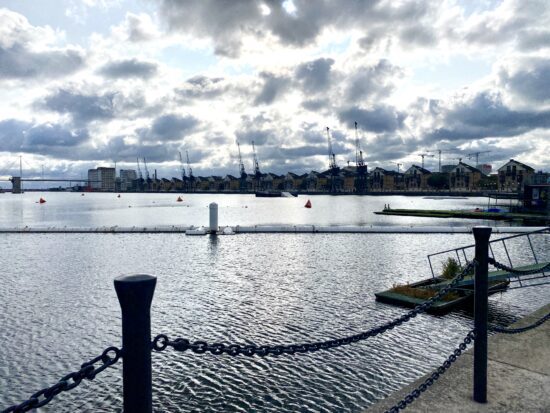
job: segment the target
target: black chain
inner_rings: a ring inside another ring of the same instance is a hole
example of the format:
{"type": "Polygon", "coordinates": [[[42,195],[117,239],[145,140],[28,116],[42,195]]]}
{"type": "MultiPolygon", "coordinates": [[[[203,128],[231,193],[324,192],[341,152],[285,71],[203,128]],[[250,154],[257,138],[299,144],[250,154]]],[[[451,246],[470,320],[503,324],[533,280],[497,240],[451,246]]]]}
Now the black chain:
{"type": "Polygon", "coordinates": [[[498,262],[493,258],[489,257],[488,260],[489,263],[498,269],[514,274],[521,275],[530,275],[539,273],[550,270],[550,263],[548,263],[542,267],[537,269],[527,270],[518,270],[498,262]]]}
{"type": "Polygon", "coordinates": [[[550,312],[543,317],[532,324],[524,327],[516,328],[506,328],[498,326],[490,326],[490,330],[500,333],[509,334],[516,334],[524,332],[535,328],[541,325],[550,319],[550,312]]]}
{"type": "Polygon", "coordinates": [[[96,375],[117,362],[122,355],[122,350],[115,347],[109,347],[104,350],[102,354],[89,361],[82,364],[79,371],[68,374],[59,380],[55,385],[41,390],[35,393],[26,401],[18,405],[14,405],[2,411],[2,413],[20,412],[24,412],[41,407],[47,404],[56,396],[62,392],[70,390],[76,387],[81,383],[83,379],[93,380],[96,375]],[[97,368],[93,365],[101,361],[102,364],[97,368]]]}
{"type": "Polygon", "coordinates": [[[424,312],[433,305],[436,301],[444,296],[460,282],[474,267],[476,261],[472,261],[446,286],[441,289],[437,294],[404,315],[385,324],[371,329],[361,333],[343,338],[329,340],[320,342],[285,345],[264,346],[215,343],[209,344],[205,341],[196,341],[192,344],[188,339],[180,338],[171,341],[167,335],[160,334],[155,337],[152,344],[153,349],[158,352],[165,350],[168,347],[172,347],[174,350],[183,352],[189,350],[197,354],[202,354],[208,351],[214,355],[227,354],[233,356],[241,355],[252,356],[257,355],[261,357],[269,355],[275,355],[303,353],[334,348],[353,343],[372,337],[376,336],[394,328],[406,322],[424,312]]]}
{"type": "Polygon", "coordinates": [[[415,400],[446,372],[450,367],[466,349],[469,344],[475,339],[475,331],[471,330],[459,345],[440,367],[439,367],[421,384],[390,409],[384,413],[396,413],[404,409],[415,400]]]}

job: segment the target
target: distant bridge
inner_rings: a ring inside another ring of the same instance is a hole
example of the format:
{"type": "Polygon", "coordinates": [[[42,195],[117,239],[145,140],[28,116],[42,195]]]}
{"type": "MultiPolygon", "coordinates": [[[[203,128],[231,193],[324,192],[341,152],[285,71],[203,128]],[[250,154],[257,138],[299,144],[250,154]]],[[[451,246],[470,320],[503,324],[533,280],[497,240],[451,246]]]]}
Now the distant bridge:
{"type": "Polygon", "coordinates": [[[23,178],[15,176],[8,179],[0,179],[0,181],[7,182],[12,182],[12,194],[17,194],[22,193],[21,182],[80,182],[86,182],[89,186],[91,183],[102,182],[97,180],[92,180],[81,178],[68,179],[64,178],[23,178]]]}

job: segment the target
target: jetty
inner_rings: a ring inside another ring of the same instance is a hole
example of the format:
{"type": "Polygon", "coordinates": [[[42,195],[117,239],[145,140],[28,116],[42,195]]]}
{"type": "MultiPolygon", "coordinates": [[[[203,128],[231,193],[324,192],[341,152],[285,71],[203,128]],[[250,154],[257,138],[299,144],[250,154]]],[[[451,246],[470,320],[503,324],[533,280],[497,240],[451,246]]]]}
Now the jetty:
{"type": "MultiPolygon", "coordinates": [[[[546,412],[550,410],[550,323],[548,322],[536,328],[523,333],[514,335],[494,334],[488,338],[488,388],[486,404],[477,403],[472,399],[473,377],[473,351],[469,350],[438,380],[421,395],[414,403],[407,407],[406,412],[453,412],[468,413],[491,412],[546,412]]],[[[384,412],[396,404],[428,378],[431,372],[385,398],[369,408],[366,413],[384,412]]],[[[532,324],[550,312],[550,303],[508,327],[519,328],[532,324]]]]}

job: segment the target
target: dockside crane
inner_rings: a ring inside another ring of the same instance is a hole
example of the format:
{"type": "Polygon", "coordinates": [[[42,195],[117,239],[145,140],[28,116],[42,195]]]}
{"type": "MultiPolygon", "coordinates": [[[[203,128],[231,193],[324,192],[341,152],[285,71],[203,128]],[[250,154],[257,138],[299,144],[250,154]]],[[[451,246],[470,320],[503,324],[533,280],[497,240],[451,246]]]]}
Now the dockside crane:
{"type": "Polygon", "coordinates": [[[146,179],[146,184],[147,190],[151,190],[151,180],[149,172],[147,166],[146,159],[144,156],[143,160],[146,179]]]}
{"type": "Polygon", "coordinates": [[[260,190],[261,176],[258,159],[256,153],[254,140],[250,143],[252,144],[253,154],[253,160],[254,178],[254,182],[255,190],[260,190]]]}
{"type": "Polygon", "coordinates": [[[435,157],[435,155],[432,155],[428,153],[421,153],[416,155],[420,156],[422,159],[422,163],[421,165],[423,169],[424,167],[424,158],[427,157],[435,157]]]}
{"type": "Polygon", "coordinates": [[[367,183],[366,185],[368,171],[367,166],[364,161],[363,157],[363,153],[361,149],[358,134],[358,124],[359,123],[355,122],[355,135],[356,157],[356,184],[355,186],[358,193],[362,194],[366,192],[367,188],[367,183]]]}
{"type": "Polygon", "coordinates": [[[190,162],[188,152],[186,149],[186,157],[188,168],[187,167],[189,178],[189,190],[190,192],[194,192],[195,188],[195,177],[194,177],[190,162]]]}
{"type": "Polygon", "coordinates": [[[438,172],[441,172],[441,154],[444,153],[454,153],[462,151],[458,148],[452,148],[444,149],[436,148],[434,149],[429,150],[426,152],[437,152],[438,156],[438,163],[439,169],[438,167],[438,172]]]}
{"type": "Polygon", "coordinates": [[[335,159],[335,155],[333,151],[330,134],[330,128],[326,127],[327,138],[328,142],[329,167],[330,175],[330,192],[333,193],[337,192],[337,180],[339,173],[339,169],[336,163],[335,159]]]}
{"type": "Polygon", "coordinates": [[[137,163],[138,181],[138,188],[140,191],[143,190],[143,186],[144,182],[142,171],[141,171],[139,158],[137,156],[137,163]]]}
{"type": "Polygon", "coordinates": [[[187,178],[183,160],[182,156],[181,151],[178,151],[179,155],[180,164],[181,170],[182,188],[184,190],[186,189],[187,185],[187,178]]]}
{"type": "Polygon", "coordinates": [[[246,174],[244,165],[242,159],[240,148],[240,144],[237,139],[236,143],[238,148],[239,167],[240,183],[240,188],[241,192],[245,192],[247,189],[247,174],[246,174]]]}
{"type": "Polygon", "coordinates": [[[474,156],[476,161],[475,167],[477,168],[479,164],[479,155],[482,154],[491,152],[490,150],[486,150],[484,151],[480,151],[467,154],[468,159],[472,159],[474,156]]]}

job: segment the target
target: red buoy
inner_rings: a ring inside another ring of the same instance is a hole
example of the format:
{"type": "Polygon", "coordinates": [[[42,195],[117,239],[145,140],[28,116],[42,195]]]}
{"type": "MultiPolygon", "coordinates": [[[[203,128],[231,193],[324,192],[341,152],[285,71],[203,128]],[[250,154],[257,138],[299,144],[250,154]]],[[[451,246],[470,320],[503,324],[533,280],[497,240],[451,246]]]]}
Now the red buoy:
{"type": "Polygon", "coordinates": [[[46,200],[45,199],[41,197],[39,201],[40,204],[46,203],[46,200]]]}
{"type": "Polygon", "coordinates": [[[309,199],[308,200],[305,205],[305,208],[311,208],[312,206],[312,205],[309,199]]]}

